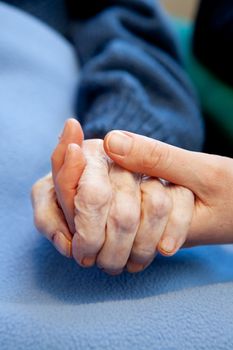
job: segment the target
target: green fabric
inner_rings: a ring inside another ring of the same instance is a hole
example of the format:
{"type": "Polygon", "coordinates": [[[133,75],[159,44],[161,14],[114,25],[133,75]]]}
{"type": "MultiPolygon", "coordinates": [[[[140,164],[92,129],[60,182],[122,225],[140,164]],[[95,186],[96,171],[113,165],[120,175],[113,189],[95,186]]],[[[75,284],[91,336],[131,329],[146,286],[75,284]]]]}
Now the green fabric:
{"type": "Polygon", "coordinates": [[[192,53],[191,46],[193,31],[193,24],[183,20],[173,19],[174,25],[180,39],[180,46],[186,68],[196,88],[199,95],[203,110],[212,116],[218,124],[226,133],[229,136],[233,139],[233,89],[220,81],[209,71],[195,59],[192,53]]]}

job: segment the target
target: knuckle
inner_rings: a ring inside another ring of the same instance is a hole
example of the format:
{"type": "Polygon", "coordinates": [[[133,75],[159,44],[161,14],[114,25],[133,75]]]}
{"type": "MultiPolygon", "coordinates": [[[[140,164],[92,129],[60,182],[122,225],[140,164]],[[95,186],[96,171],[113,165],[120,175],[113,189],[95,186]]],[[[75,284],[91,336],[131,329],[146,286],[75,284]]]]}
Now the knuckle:
{"type": "Polygon", "coordinates": [[[161,165],[159,164],[164,164],[169,158],[169,149],[167,148],[163,150],[161,148],[161,144],[158,142],[154,141],[150,141],[148,146],[149,147],[145,149],[142,160],[142,164],[143,168],[148,169],[148,170],[155,169],[161,165]]]}
{"type": "MultiPolygon", "coordinates": [[[[182,216],[177,213],[175,214],[173,214],[170,219],[170,224],[172,225],[173,229],[173,231],[177,230],[179,233],[180,237],[184,235],[186,236],[187,234],[188,228],[190,225],[192,220],[192,216],[190,215],[184,215],[182,216]]],[[[172,232],[171,233],[172,235],[172,232]]]]}
{"type": "Polygon", "coordinates": [[[149,247],[143,247],[145,246],[135,244],[132,250],[130,258],[135,262],[140,263],[144,263],[149,260],[155,255],[155,249],[153,246],[149,247]]]}
{"type": "Polygon", "coordinates": [[[45,236],[50,240],[52,240],[52,238],[54,235],[56,230],[56,226],[52,215],[52,219],[51,217],[51,214],[49,210],[49,209],[45,211],[44,209],[37,208],[34,213],[34,224],[37,229],[41,234],[45,236]]]}
{"type": "Polygon", "coordinates": [[[33,194],[44,188],[49,188],[53,187],[53,184],[52,175],[53,174],[49,173],[48,174],[41,178],[36,181],[33,185],[31,191],[33,194]]]}
{"type": "Polygon", "coordinates": [[[94,235],[87,235],[80,231],[76,232],[76,238],[78,243],[79,249],[80,250],[82,250],[85,255],[87,252],[93,254],[99,251],[103,245],[104,241],[104,237],[97,237],[94,235]]]}
{"type": "Polygon", "coordinates": [[[54,187],[53,183],[50,172],[49,174],[42,178],[36,181],[33,185],[31,189],[31,198],[32,204],[34,208],[38,206],[42,199],[44,203],[44,198],[48,199],[53,198],[54,198],[54,187]]]}
{"type": "Polygon", "coordinates": [[[40,179],[36,181],[33,185],[31,189],[31,196],[34,198],[41,189],[42,189],[43,185],[43,179],[40,179]]]}
{"type": "Polygon", "coordinates": [[[89,185],[84,185],[79,187],[77,194],[75,197],[75,204],[76,208],[84,207],[85,208],[89,208],[97,210],[101,210],[104,207],[110,202],[111,198],[111,190],[110,186],[98,186],[98,184],[91,184],[89,185]]]}
{"type": "Polygon", "coordinates": [[[171,210],[172,206],[172,201],[168,194],[167,194],[164,192],[156,192],[156,194],[147,196],[148,205],[149,211],[151,215],[152,216],[158,219],[161,219],[168,215],[171,210]]]}
{"type": "Polygon", "coordinates": [[[130,233],[135,232],[138,226],[139,222],[139,216],[138,209],[136,206],[132,206],[126,207],[128,208],[122,207],[122,208],[118,206],[113,209],[110,214],[110,219],[113,225],[117,231],[130,232],[130,233]]]}
{"type": "MultiPolygon", "coordinates": [[[[176,190],[175,195],[176,193],[175,200],[175,205],[173,209],[173,214],[174,212],[180,214],[182,213],[182,212],[187,214],[193,211],[194,203],[195,203],[195,199],[194,195],[192,191],[182,186],[176,186],[175,189],[176,190]]],[[[182,217],[182,215],[179,216],[181,216],[181,220],[185,220],[185,217],[182,217]]]]}

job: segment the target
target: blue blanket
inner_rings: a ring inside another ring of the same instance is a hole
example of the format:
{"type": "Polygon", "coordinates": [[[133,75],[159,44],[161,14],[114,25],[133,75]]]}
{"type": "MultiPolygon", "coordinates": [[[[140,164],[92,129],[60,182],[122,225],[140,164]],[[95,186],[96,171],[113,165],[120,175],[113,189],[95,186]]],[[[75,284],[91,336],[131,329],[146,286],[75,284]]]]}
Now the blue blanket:
{"type": "Polygon", "coordinates": [[[75,91],[77,84],[78,68],[72,48],[64,39],[47,27],[31,17],[0,3],[0,211],[0,349],[36,349],[93,349],[180,349],[233,349],[233,247],[214,246],[183,250],[174,257],[169,259],[158,257],[146,271],[136,275],[125,273],[116,277],[108,276],[96,268],[82,269],[74,262],[63,257],[42,237],[37,233],[33,225],[30,197],[30,188],[35,180],[49,171],[49,158],[65,119],[72,115],[75,91]]]}

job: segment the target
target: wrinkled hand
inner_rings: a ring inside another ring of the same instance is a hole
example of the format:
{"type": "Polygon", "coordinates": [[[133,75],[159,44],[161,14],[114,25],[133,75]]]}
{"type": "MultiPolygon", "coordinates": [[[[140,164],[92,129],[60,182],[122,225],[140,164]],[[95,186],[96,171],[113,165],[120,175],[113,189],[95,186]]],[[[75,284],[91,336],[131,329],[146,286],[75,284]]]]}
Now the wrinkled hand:
{"type": "Polygon", "coordinates": [[[82,136],[77,137],[80,126],[75,120],[69,120],[66,124],[58,145],[52,155],[52,163],[54,187],[49,176],[40,180],[33,186],[32,199],[34,210],[35,224],[39,230],[54,242],[59,251],[66,255],[72,239],[72,249],[74,258],[81,266],[92,266],[95,262],[110,273],[119,273],[125,265],[139,224],[140,216],[140,195],[139,176],[125,170],[114,164],[105,154],[102,140],[89,140],[82,143],[82,155],[81,150],[74,142],[81,143],[82,136]],[[66,237],[66,243],[60,239],[66,237]],[[64,214],[63,216],[59,207],[61,207],[64,214]],[[55,191],[58,197],[56,202],[55,191]],[[65,224],[64,215],[68,226],[65,224]],[[74,213],[75,215],[75,226],[74,223],[74,213]],[[62,247],[58,246],[62,242],[62,247]]]}
{"type": "Polygon", "coordinates": [[[79,179],[85,167],[86,163],[80,147],[83,141],[83,132],[77,120],[69,119],[66,124],[63,133],[60,137],[60,141],[55,151],[52,156],[53,169],[54,181],[53,179],[51,173],[40,179],[33,185],[31,193],[31,198],[34,211],[34,219],[35,225],[40,232],[45,235],[47,239],[51,241],[60,253],[68,257],[72,256],[72,239],[75,229],[73,217],[74,215],[74,198],[78,184],[79,179]],[[54,180],[59,190],[55,191],[54,180]]]}
{"type": "MultiPolygon", "coordinates": [[[[76,232],[73,239],[73,256],[81,266],[92,266],[95,262],[106,271],[113,274],[120,273],[126,264],[130,272],[141,271],[153,261],[158,247],[164,255],[173,255],[185,241],[188,228],[191,220],[194,200],[191,192],[182,187],[164,184],[157,179],[143,178],[140,185],[140,177],[120,168],[106,157],[101,140],[90,140],[84,142],[82,148],[87,164],[82,176],[79,168],[65,158],[64,164],[57,165],[57,158],[60,159],[60,143],[55,150],[52,159],[54,174],[54,181],[60,204],[64,212],[71,231],[75,232],[73,226],[73,219],[74,211],[72,205],[74,201],[74,192],[67,190],[67,181],[62,174],[68,174],[74,183],[78,184],[75,199],[75,222],[76,232]],[[62,173],[58,170],[60,165],[62,173]],[[70,207],[66,204],[70,202],[70,207]]],[[[75,142],[73,137],[68,129],[61,141],[67,146],[69,142],[75,142]]],[[[48,226],[48,220],[45,216],[43,223],[45,231],[48,226]]],[[[57,207],[54,211],[54,218],[61,214],[57,207]]],[[[42,206],[38,201],[36,218],[42,206]]],[[[64,218],[60,216],[59,220],[65,225],[64,218]]],[[[45,187],[44,198],[48,198],[45,187]]],[[[38,192],[34,197],[39,197],[38,192]]],[[[56,207],[53,203],[50,207],[56,207]]],[[[40,224],[40,230],[44,231],[40,224]]]]}
{"type": "MultiPolygon", "coordinates": [[[[83,143],[82,149],[86,160],[86,166],[80,179],[77,188],[77,192],[74,199],[75,207],[75,223],[76,231],[73,238],[72,245],[73,258],[82,266],[89,267],[96,263],[101,268],[110,273],[115,274],[120,273],[126,264],[129,256],[140,221],[140,205],[141,201],[139,176],[121,168],[108,159],[104,151],[102,140],[88,140],[83,143]]],[[[54,185],[59,192],[60,190],[59,183],[54,185]]]]}

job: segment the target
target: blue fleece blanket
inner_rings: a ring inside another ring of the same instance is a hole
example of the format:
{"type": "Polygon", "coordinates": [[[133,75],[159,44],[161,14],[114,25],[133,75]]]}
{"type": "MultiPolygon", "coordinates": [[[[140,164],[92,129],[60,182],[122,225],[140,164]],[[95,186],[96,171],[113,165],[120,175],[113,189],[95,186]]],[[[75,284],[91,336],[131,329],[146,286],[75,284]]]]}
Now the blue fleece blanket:
{"type": "Polygon", "coordinates": [[[95,268],[87,270],[79,267],[72,261],[60,256],[50,244],[37,233],[33,225],[30,197],[30,188],[34,181],[50,170],[49,158],[65,119],[73,113],[73,105],[78,76],[78,69],[73,51],[67,42],[47,27],[31,17],[0,3],[0,212],[0,349],[57,349],[136,349],[233,349],[233,250],[231,246],[204,247],[181,251],[174,258],[166,259],[159,256],[146,271],[136,275],[125,273],[116,277],[109,276],[95,268]]]}

